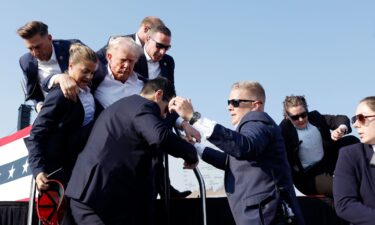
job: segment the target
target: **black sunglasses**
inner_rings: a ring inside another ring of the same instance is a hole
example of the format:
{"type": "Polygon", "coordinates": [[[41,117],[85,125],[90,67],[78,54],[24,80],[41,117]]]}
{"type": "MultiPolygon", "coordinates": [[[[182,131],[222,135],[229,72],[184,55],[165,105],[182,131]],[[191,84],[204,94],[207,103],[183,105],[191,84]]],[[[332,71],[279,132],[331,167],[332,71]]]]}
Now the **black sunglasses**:
{"type": "Polygon", "coordinates": [[[292,116],[288,115],[290,119],[292,119],[294,121],[299,120],[299,118],[302,118],[303,119],[307,117],[308,114],[305,110],[305,112],[295,115],[292,116]]]}
{"type": "Polygon", "coordinates": [[[364,124],[365,123],[367,118],[374,117],[375,117],[375,115],[370,115],[366,116],[362,114],[360,114],[353,116],[351,119],[351,123],[353,124],[358,120],[360,124],[364,124]]]}
{"type": "Polygon", "coordinates": [[[252,100],[236,99],[229,99],[231,100],[227,100],[228,105],[230,105],[230,104],[234,107],[239,107],[240,103],[243,102],[256,102],[256,100],[252,100]]]}
{"type": "Polygon", "coordinates": [[[150,37],[155,43],[156,44],[156,48],[161,49],[165,49],[166,51],[170,49],[171,47],[171,45],[165,45],[156,41],[151,37],[150,37]]]}

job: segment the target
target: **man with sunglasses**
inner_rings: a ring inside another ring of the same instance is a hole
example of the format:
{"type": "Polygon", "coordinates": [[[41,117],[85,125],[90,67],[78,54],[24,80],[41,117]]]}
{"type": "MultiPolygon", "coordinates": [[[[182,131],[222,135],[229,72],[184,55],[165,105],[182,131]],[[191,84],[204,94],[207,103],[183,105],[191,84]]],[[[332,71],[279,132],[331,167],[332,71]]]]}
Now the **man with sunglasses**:
{"type": "MultiPolygon", "coordinates": [[[[148,37],[148,31],[153,27],[164,25],[163,21],[160,18],[152,16],[147,16],[142,20],[140,25],[136,33],[126,35],[122,35],[112,36],[109,40],[114,37],[129,37],[133,39],[139,46],[144,47],[148,37]]],[[[107,62],[106,53],[109,41],[108,41],[107,45],[103,46],[100,50],[97,51],[97,55],[100,61],[102,61],[105,65],[107,62]]]]}
{"type": "Polygon", "coordinates": [[[280,125],[284,139],[289,162],[292,170],[293,179],[294,183],[298,190],[307,195],[325,195],[332,198],[332,176],[336,163],[339,149],[344,146],[358,142],[357,138],[353,136],[343,136],[351,132],[350,122],[348,117],[344,115],[323,115],[316,111],[309,112],[306,100],[304,96],[296,96],[292,95],[286,97],[283,103],[284,111],[284,118],[280,125]]]}
{"type": "Polygon", "coordinates": [[[220,169],[225,170],[225,189],[233,216],[237,225],[259,224],[264,225],[280,225],[293,224],[303,225],[304,221],[296,198],[281,132],[279,127],[268,114],[264,112],[264,107],[266,98],[264,89],[258,82],[245,81],[233,83],[228,102],[228,110],[235,130],[228,129],[217,123],[206,118],[200,118],[198,113],[194,112],[190,101],[179,97],[174,98],[170,103],[169,107],[190,123],[201,132],[202,137],[222,150],[218,151],[199,143],[194,144],[198,153],[204,161],[220,169]]]}
{"type": "Polygon", "coordinates": [[[144,77],[146,79],[153,79],[159,76],[165,77],[174,83],[174,72],[175,64],[174,60],[170,55],[166,54],[171,47],[171,32],[168,27],[162,25],[153,27],[148,31],[148,35],[147,40],[144,47],[144,54],[139,59],[134,68],[134,70],[144,77]]]}

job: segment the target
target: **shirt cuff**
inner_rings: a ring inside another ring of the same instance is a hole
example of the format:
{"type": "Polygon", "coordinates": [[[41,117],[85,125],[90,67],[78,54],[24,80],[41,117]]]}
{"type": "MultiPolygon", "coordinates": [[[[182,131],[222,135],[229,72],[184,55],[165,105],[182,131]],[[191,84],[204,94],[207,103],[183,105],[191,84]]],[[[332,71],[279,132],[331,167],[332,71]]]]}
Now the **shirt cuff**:
{"type": "Polygon", "coordinates": [[[208,139],[212,134],[215,126],[217,123],[216,121],[210,120],[206,118],[202,118],[198,120],[193,124],[193,128],[194,128],[200,132],[204,137],[204,138],[208,139]]]}
{"type": "Polygon", "coordinates": [[[58,75],[53,75],[50,79],[48,83],[48,89],[50,89],[54,86],[54,82],[56,78],[58,75]]]}
{"type": "Polygon", "coordinates": [[[178,128],[183,128],[181,126],[184,120],[183,118],[179,117],[178,117],[175,122],[175,126],[178,128]]]}
{"type": "Polygon", "coordinates": [[[345,124],[341,124],[338,128],[342,131],[343,130],[345,131],[342,133],[347,134],[348,130],[348,128],[345,124]]]}
{"type": "Polygon", "coordinates": [[[200,158],[202,158],[202,155],[206,146],[200,143],[196,142],[195,144],[194,142],[194,146],[200,158]]]}

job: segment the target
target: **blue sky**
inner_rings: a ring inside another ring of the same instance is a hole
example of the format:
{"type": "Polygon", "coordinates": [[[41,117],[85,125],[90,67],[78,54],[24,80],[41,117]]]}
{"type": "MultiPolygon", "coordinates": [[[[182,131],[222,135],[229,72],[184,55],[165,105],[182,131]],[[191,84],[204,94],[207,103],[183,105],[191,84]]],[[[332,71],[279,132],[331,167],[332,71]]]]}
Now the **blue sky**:
{"type": "Polygon", "coordinates": [[[266,111],[279,123],[282,118],[282,101],[286,95],[295,94],[306,96],[310,110],[316,109],[323,113],[353,115],[358,101],[367,95],[375,95],[375,13],[375,2],[371,1],[324,0],[306,1],[208,1],[120,1],[43,1],[39,0],[27,1],[14,0],[3,2],[0,11],[1,38],[0,73],[2,80],[0,84],[0,101],[2,105],[0,121],[0,138],[16,131],[18,108],[24,99],[21,87],[22,74],[18,62],[19,57],[27,51],[22,41],[16,34],[16,29],[31,20],[40,20],[48,24],[53,37],[57,39],[78,38],[96,51],[105,44],[110,35],[134,33],[143,17],[150,15],[159,16],[172,31],[172,47],[168,54],[173,56],[176,63],[175,77],[177,94],[191,98],[196,109],[205,116],[231,127],[226,105],[231,84],[236,81],[245,80],[257,80],[265,87],[267,96],[266,111]]]}

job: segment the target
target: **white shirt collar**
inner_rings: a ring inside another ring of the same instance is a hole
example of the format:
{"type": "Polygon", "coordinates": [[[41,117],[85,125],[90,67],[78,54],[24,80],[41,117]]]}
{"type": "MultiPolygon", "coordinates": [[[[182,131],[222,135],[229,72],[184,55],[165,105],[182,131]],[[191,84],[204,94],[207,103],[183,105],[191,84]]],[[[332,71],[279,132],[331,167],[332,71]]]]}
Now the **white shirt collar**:
{"type": "Polygon", "coordinates": [[[142,47],[142,44],[139,37],[137,33],[135,33],[135,41],[138,45],[142,47]]]}
{"type": "Polygon", "coordinates": [[[145,47],[144,48],[144,52],[147,62],[148,62],[157,63],[155,62],[154,62],[148,54],[145,47]]]}
{"type": "Polygon", "coordinates": [[[372,145],[372,147],[375,153],[375,145],[372,145]]]}

